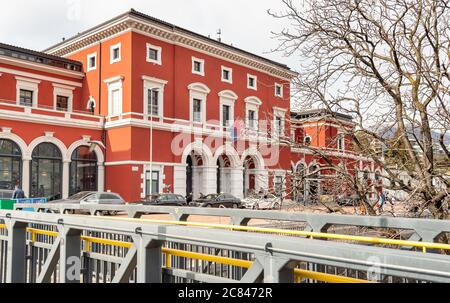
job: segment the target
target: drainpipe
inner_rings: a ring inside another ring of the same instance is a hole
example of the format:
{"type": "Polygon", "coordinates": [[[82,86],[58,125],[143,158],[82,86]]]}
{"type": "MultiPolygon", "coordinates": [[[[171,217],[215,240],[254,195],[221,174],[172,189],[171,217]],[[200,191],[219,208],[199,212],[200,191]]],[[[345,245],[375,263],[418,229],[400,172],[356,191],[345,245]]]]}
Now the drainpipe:
{"type": "MultiPolygon", "coordinates": [[[[106,157],[107,152],[106,137],[106,131],[105,127],[106,121],[106,117],[102,115],[101,111],[102,99],[101,101],[102,94],[101,90],[102,72],[102,43],[100,40],[99,45],[99,49],[98,68],[99,66],[98,75],[98,98],[99,110],[99,114],[102,118],[102,131],[101,140],[103,144],[104,148],[104,160],[106,163],[107,155],[106,157]]],[[[105,178],[106,174],[104,172],[103,175],[103,188],[104,192],[106,190],[105,186],[106,186],[105,178]]],[[[105,172],[105,163],[103,163],[103,169],[105,172]]]]}

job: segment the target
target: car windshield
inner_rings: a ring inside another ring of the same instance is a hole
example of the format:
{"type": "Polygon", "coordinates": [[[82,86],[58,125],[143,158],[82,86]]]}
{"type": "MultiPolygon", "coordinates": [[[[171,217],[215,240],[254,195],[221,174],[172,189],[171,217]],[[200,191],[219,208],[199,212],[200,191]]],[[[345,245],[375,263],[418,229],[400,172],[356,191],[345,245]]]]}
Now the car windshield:
{"type": "Polygon", "coordinates": [[[205,197],[205,199],[211,200],[209,199],[214,199],[218,196],[215,194],[210,194],[205,197]]]}
{"type": "Polygon", "coordinates": [[[68,198],[68,199],[73,200],[78,200],[83,198],[88,195],[92,193],[93,192],[80,192],[78,193],[73,195],[68,198]]]}

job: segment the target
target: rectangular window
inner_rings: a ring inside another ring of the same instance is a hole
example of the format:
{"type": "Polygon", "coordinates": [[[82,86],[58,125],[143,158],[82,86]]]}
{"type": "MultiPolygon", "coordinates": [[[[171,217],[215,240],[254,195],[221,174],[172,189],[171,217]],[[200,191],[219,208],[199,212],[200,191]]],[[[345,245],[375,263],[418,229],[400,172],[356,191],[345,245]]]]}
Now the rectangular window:
{"type": "Polygon", "coordinates": [[[223,105],[222,108],[222,126],[224,127],[228,127],[230,123],[230,106],[228,105],[223,105]]]}
{"type": "Polygon", "coordinates": [[[338,150],[343,151],[345,148],[345,143],[344,139],[345,140],[343,135],[339,135],[338,137],[337,144],[338,150]]]}
{"type": "Polygon", "coordinates": [[[96,69],[96,53],[95,53],[87,56],[87,70],[88,72],[96,69]]]}
{"type": "Polygon", "coordinates": [[[256,76],[248,75],[248,83],[247,85],[249,89],[257,90],[257,78],[256,76]]]}
{"type": "Polygon", "coordinates": [[[199,75],[204,76],[204,60],[195,58],[193,56],[192,61],[192,73],[195,74],[199,75]]]}
{"type": "Polygon", "coordinates": [[[233,69],[222,66],[222,82],[226,82],[231,84],[232,82],[232,70],[233,69]]]}
{"type": "Polygon", "coordinates": [[[159,114],[159,90],[157,89],[149,89],[148,92],[148,113],[149,115],[158,116],[159,114]]]}
{"type": "Polygon", "coordinates": [[[256,112],[253,110],[249,110],[248,113],[248,127],[251,129],[255,129],[256,127],[256,112]]]}
{"type": "Polygon", "coordinates": [[[153,63],[155,64],[162,65],[162,48],[158,46],[155,46],[148,43],[147,46],[147,62],[153,63]]]}
{"type": "Polygon", "coordinates": [[[111,104],[111,111],[110,116],[116,116],[120,114],[120,104],[121,100],[120,95],[120,90],[118,89],[111,91],[111,99],[112,97],[111,104]]]}
{"type": "Polygon", "coordinates": [[[31,107],[33,104],[33,91],[25,90],[21,89],[20,92],[20,105],[24,106],[28,106],[31,107]]]}
{"type": "Polygon", "coordinates": [[[202,104],[202,100],[198,99],[194,99],[193,102],[193,121],[196,122],[202,122],[202,108],[201,110],[202,104]]]}
{"type": "Polygon", "coordinates": [[[159,192],[159,171],[153,171],[151,174],[150,171],[147,171],[146,174],[146,196],[150,196],[152,194],[158,194],[159,192]]]}
{"type": "Polygon", "coordinates": [[[59,96],[59,95],[57,96],[56,109],[59,111],[66,111],[68,110],[68,106],[69,98],[66,96],[59,96]]]}
{"type": "Polygon", "coordinates": [[[282,136],[282,118],[280,117],[276,117],[276,118],[275,122],[276,132],[278,136],[282,136]]]}
{"type": "Polygon", "coordinates": [[[121,61],[121,43],[118,43],[118,44],[111,46],[110,51],[110,63],[112,64],[121,61]]]}
{"type": "Polygon", "coordinates": [[[279,84],[275,84],[275,96],[280,97],[284,96],[283,95],[283,86],[279,84]]]}

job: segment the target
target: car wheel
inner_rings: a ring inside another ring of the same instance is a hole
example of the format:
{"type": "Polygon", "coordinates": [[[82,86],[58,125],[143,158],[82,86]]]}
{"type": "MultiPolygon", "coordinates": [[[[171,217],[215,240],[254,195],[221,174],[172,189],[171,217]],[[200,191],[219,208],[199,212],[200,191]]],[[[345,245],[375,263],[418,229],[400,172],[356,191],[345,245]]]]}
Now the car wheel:
{"type": "Polygon", "coordinates": [[[238,205],[237,204],[233,204],[233,208],[236,209],[238,208],[238,205]]]}
{"type": "Polygon", "coordinates": [[[280,209],[280,204],[276,203],[274,205],[274,209],[278,209],[276,210],[280,209]]]}
{"type": "Polygon", "coordinates": [[[109,215],[112,216],[116,216],[118,213],[118,211],[109,211],[109,215]]]}
{"type": "Polygon", "coordinates": [[[212,208],[212,205],[209,204],[205,207],[209,208],[212,208]]]}

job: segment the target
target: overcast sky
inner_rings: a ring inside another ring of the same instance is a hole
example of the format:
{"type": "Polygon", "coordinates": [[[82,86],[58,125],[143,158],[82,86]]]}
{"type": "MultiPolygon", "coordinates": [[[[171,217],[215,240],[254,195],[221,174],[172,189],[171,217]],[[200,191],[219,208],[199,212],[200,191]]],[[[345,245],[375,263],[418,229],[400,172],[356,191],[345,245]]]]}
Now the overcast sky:
{"type": "Polygon", "coordinates": [[[278,43],[270,32],[283,29],[283,23],[267,14],[267,9],[279,10],[283,8],[280,0],[112,0],[32,0],[14,0],[8,4],[7,8],[0,10],[0,42],[11,44],[36,50],[42,50],[59,42],[64,37],[68,38],[76,34],[127,11],[132,8],[147,14],[204,35],[216,38],[218,28],[222,30],[222,40],[226,43],[231,43],[235,46],[254,53],[288,65],[292,68],[298,70],[295,58],[285,58],[281,53],[272,53],[271,49],[275,48],[278,43]]]}

